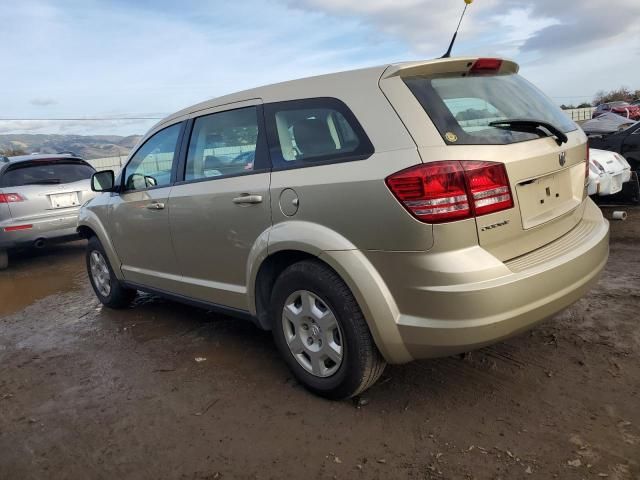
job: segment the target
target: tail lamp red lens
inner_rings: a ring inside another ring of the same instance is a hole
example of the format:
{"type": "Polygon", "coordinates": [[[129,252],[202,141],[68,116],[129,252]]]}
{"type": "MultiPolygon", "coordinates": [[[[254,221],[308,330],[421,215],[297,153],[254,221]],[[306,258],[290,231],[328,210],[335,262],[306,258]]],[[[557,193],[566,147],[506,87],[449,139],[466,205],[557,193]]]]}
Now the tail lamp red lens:
{"type": "Polygon", "coordinates": [[[470,73],[488,73],[497,72],[502,67],[503,61],[502,59],[494,58],[478,58],[473,64],[470,69],[470,73]]]}
{"type": "Polygon", "coordinates": [[[25,200],[26,199],[19,194],[15,193],[0,193],[0,204],[3,203],[9,203],[20,202],[25,200]]]}
{"type": "Polygon", "coordinates": [[[416,218],[427,223],[440,223],[464,219],[493,213],[513,207],[513,199],[505,166],[499,163],[482,161],[441,161],[415,166],[392,175],[385,179],[389,189],[405,208],[416,218]]]}
{"type": "Polygon", "coordinates": [[[6,232],[11,232],[15,231],[28,230],[33,228],[33,225],[29,224],[24,224],[26,225],[20,225],[8,227],[5,227],[4,230],[6,232]]]}

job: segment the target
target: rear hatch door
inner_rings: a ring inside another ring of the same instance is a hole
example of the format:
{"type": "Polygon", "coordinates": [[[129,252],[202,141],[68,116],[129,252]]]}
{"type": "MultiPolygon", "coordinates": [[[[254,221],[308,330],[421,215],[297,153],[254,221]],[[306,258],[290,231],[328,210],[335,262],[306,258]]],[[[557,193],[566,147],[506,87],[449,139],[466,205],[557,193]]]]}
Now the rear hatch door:
{"type": "Polygon", "coordinates": [[[479,244],[503,261],[522,255],[552,242],[575,227],[582,217],[586,195],[585,182],[587,155],[586,135],[551,100],[517,73],[518,67],[515,63],[498,59],[467,58],[442,60],[392,66],[383,75],[380,82],[381,88],[396,110],[415,140],[423,162],[455,160],[497,162],[505,165],[515,206],[507,210],[476,217],[476,230],[479,244]],[[506,125],[507,120],[516,123],[539,122],[538,126],[506,125]]]}

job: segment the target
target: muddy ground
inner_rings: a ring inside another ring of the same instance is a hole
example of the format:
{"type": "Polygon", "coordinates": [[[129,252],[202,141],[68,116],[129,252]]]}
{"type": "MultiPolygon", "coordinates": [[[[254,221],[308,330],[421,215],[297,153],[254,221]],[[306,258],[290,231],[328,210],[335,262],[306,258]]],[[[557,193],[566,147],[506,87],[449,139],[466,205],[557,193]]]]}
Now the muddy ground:
{"type": "Polygon", "coordinates": [[[310,395],[294,381],[276,353],[269,335],[246,323],[148,296],[143,296],[133,308],[118,313],[100,308],[85,277],[82,242],[12,256],[10,269],[0,273],[0,479],[60,478],[177,479],[361,478],[400,479],[447,478],[640,479],[640,209],[634,209],[627,222],[612,223],[611,259],[599,284],[588,297],[527,334],[469,355],[388,367],[379,383],[364,396],[360,403],[326,401],[310,395]]]}

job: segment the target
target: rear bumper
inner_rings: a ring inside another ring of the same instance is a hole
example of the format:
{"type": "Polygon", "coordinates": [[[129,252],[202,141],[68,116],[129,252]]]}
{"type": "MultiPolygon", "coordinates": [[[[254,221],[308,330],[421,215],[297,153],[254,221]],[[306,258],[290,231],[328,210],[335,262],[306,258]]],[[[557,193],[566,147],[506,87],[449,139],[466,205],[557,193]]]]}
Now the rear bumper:
{"type": "Polygon", "coordinates": [[[0,249],[7,249],[11,248],[31,245],[37,240],[42,239],[46,241],[50,241],[76,238],[78,235],[76,230],[78,221],[78,211],[70,213],[68,211],[63,215],[53,216],[42,218],[16,221],[11,219],[0,222],[0,249]],[[26,225],[32,225],[29,229],[10,231],[5,231],[6,228],[16,227],[26,225]]]}
{"type": "Polygon", "coordinates": [[[505,263],[500,262],[480,247],[465,252],[455,251],[439,254],[437,259],[430,259],[428,252],[422,253],[423,263],[410,258],[414,265],[405,264],[399,257],[410,253],[382,253],[368,257],[385,280],[399,310],[395,323],[404,347],[412,359],[445,356],[468,351],[488,345],[522,332],[569,306],[583,296],[594,283],[607,262],[609,225],[593,202],[588,201],[582,221],[571,231],[554,242],[528,254],[505,263]],[[451,268],[450,272],[443,272],[443,268],[451,268]],[[392,256],[381,261],[382,256],[392,256]],[[442,279],[453,280],[445,283],[442,279]]]}

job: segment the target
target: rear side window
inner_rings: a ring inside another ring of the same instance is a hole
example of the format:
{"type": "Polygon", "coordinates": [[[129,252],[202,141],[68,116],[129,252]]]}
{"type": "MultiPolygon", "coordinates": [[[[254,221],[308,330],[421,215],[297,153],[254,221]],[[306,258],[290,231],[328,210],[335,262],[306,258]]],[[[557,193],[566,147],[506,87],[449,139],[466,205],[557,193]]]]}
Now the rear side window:
{"type": "Polygon", "coordinates": [[[83,180],[89,179],[95,171],[92,167],[83,161],[79,160],[63,159],[49,159],[23,162],[18,163],[11,167],[5,172],[0,182],[1,187],[15,187],[28,185],[61,184],[71,183],[83,180]]]}
{"type": "Polygon", "coordinates": [[[266,104],[265,109],[270,150],[274,168],[292,168],[317,164],[365,159],[374,152],[373,146],[356,118],[344,103],[334,98],[313,98],[308,99],[266,104]]]}
{"type": "Polygon", "coordinates": [[[186,164],[185,179],[187,181],[250,173],[256,169],[256,154],[262,150],[258,148],[260,134],[259,130],[258,111],[257,107],[247,107],[238,109],[216,113],[200,117],[195,120],[188,151],[186,164]]]}
{"type": "Polygon", "coordinates": [[[566,133],[577,129],[577,125],[543,93],[522,77],[516,74],[492,75],[469,75],[465,76],[441,75],[408,77],[403,80],[434,123],[445,141],[449,144],[507,144],[541,138],[534,133],[505,130],[490,126],[491,122],[513,119],[528,120],[540,120],[551,124],[566,133]]]}

